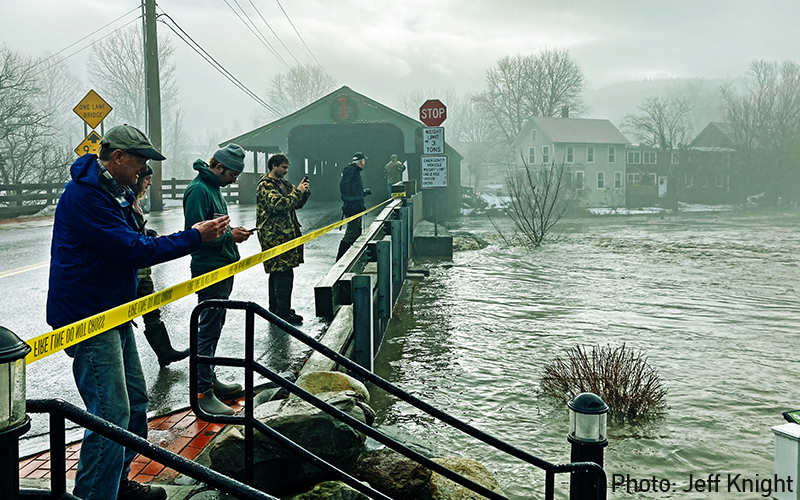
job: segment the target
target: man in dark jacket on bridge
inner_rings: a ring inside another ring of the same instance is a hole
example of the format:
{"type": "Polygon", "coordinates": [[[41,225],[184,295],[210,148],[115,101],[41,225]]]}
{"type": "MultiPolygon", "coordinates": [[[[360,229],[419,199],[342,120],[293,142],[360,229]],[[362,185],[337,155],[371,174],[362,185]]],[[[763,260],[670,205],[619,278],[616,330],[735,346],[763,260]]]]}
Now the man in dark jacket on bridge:
{"type": "MultiPolygon", "coordinates": [[[[373,193],[368,189],[364,189],[361,177],[361,172],[364,167],[367,158],[362,152],[356,152],[353,157],[352,162],[343,169],[340,184],[340,193],[343,204],[342,212],[345,218],[355,215],[366,210],[364,198],[373,193]]],[[[336,260],[341,258],[362,233],[362,218],[360,217],[348,222],[345,234],[340,243],[337,254],[336,260]]]]}
{"type": "MultiPolygon", "coordinates": [[[[181,232],[156,238],[146,237],[133,215],[134,195],[130,188],[147,167],[147,161],[165,159],[152,145],[144,134],[134,127],[124,125],[109,129],[102,140],[99,155],[87,154],[77,159],[70,168],[71,179],[66,185],[56,208],[54,219],[47,304],[47,323],[54,328],[60,328],[137,299],[137,270],[184,256],[200,248],[201,242],[215,239],[226,231],[229,219],[201,222],[181,232]]],[[[73,358],[73,377],[88,412],[143,437],[147,437],[147,391],[131,324],[127,322],[66,348],[67,355],[73,358]]],[[[168,498],[164,489],[129,481],[130,464],[136,453],[87,429],[82,443],[73,494],[84,500],[162,500],[168,498]]]]}

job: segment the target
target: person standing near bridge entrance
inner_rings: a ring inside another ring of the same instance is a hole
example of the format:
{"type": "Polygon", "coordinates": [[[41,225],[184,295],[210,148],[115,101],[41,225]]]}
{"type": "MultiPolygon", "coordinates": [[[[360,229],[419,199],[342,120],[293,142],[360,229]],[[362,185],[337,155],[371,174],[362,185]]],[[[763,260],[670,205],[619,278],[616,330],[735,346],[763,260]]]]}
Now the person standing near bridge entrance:
{"type": "MultiPolygon", "coordinates": [[[[185,226],[189,227],[200,221],[212,220],[223,215],[227,218],[227,205],[220,188],[234,183],[244,168],[245,151],[237,144],[230,144],[214,153],[208,164],[198,158],[192,167],[199,173],[186,188],[183,199],[185,226]]],[[[238,261],[241,257],[236,245],[249,239],[251,232],[243,227],[237,227],[229,230],[216,240],[205,242],[200,249],[192,253],[191,268],[192,279],[238,261]]],[[[219,400],[233,397],[241,393],[242,387],[239,383],[226,384],[218,379],[209,364],[198,364],[198,405],[209,414],[232,414],[234,410],[219,400]]],[[[214,356],[226,317],[226,309],[206,308],[200,313],[198,328],[198,354],[205,356],[214,356]]],[[[227,300],[231,293],[234,280],[232,276],[198,291],[198,303],[211,299],[227,300]]]]}
{"type": "MultiPolygon", "coordinates": [[[[101,141],[99,155],[87,154],[77,159],[70,168],[71,179],[66,185],[57,205],[54,218],[47,303],[47,323],[54,328],[60,328],[136,300],[137,270],[181,257],[200,248],[201,242],[216,239],[226,231],[228,218],[200,222],[181,232],[157,238],[146,237],[133,215],[134,195],[130,188],[147,167],[148,160],[165,160],[141,131],[128,125],[110,128],[101,141]]],[[[147,439],[147,391],[131,323],[127,322],[64,349],[73,360],[72,369],[75,382],[88,412],[147,439]]],[[[136,453],[94,432],[85,430],[72,494],[84,500],[165,500],[167,496],[164,488],[140,484],[129,480],[130,465],[136,453]]]]}
{"type": "MultiPolygon", "coordinates": [[[[284,154],[275,154],[268,159],[268,173],[262,176],[257,187],[257,219],[258,237],[263,251],[302,236],[301,227],[295,211],[303,207],[311,194],[307,175],[296,188],[284,178],[289,170],[289,160],[284,154]]],[[[298,246],[264,262],[265,271],[269,274],[269,310],[290,324],[302,324],[303,318],[291,308],[291,297],[293,286],[293,269],[303,262],[303,246],[298,246]]]]}
{"type": "Polygon", "coordinates": [[[392,154],[390,158],[390,162],[385,165],[384,170],[384,174],[386,178],[388,190],[388,197],[391,198],[392,190],[392,185],[398,182],[402,181],[403,172],[404,172],[406,168],[404,164],[398,161],[398,157],[396,154],[392,154]]]}
{"type": "MultiPolygon", "coordinates": [[[[368,189],[364,189],[361,174],[367,158],[362,152],[356,152],[353,157],[352,162],[343,169],[340,184],[340,193],[343,204],[342,210],[345,218],[355,215],[366,210],[364,198],[373,193],[368,189]]],[[[348,222],[344,236],[339,245],[336,260],[341,258],[362,233],[362,218],[360,217],[348,222]]]]}

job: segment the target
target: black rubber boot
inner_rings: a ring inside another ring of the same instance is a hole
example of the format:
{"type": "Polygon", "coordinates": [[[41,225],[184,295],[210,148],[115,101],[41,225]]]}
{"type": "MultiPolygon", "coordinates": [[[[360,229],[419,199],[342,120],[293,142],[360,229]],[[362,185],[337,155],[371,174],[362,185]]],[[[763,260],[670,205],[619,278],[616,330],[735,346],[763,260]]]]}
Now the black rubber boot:
{"type": "Polygon", "coordinates": [[[145,326],[145,336],[152,349],[156,353],[160,367],[163,368],[169,365],[170,363],[184,359],[189,356],[189,349],[181,351],[176,351],[172,346],[165,326],[163,322],[151,327],[145,326]]]}
{"type": "Polygon", "coordinates": [[[338,261],[346,252],[349,248],[350,248],[351,244],[344,241],[341,241],[339,245],[339,246],[336,259],[338,261]]]}

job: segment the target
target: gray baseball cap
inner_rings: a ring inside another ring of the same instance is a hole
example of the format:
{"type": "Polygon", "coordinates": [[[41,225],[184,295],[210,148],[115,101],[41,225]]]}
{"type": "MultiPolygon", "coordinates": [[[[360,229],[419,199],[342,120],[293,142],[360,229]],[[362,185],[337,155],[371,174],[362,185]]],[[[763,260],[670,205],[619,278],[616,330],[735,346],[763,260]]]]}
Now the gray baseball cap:
{"type": "Polygon", "coordinates": [[[150,141],[143,132],[135,127],[126,124],[110,128],[101,141],[101,147],[106,147],[114,150],[118,149],[138,155],[152,160],[161,161],[167,159],[160,152],[155,149],[150,141]]]}

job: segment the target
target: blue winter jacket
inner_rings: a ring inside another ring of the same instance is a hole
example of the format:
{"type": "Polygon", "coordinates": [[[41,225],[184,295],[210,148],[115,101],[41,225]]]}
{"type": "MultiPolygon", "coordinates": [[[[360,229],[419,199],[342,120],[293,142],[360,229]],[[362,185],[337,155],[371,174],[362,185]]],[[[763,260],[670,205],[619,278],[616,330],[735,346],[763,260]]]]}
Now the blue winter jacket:
{"type": "Polygon", "coordinates": [[[133,192],[127,187],[120,187],[101,166],[96,155],[88,154],[77,159],[70,168],[72,180],[67,183],[56,207],[52,237],[49,284],[47,303],[47,323],[54,328],[58,328],[136,299],[137,270],[186,255],[200,248],[201,236],[198,230],[191,229],[170,235],[153,238],[143,235],[132,214],[133,192]]]}

